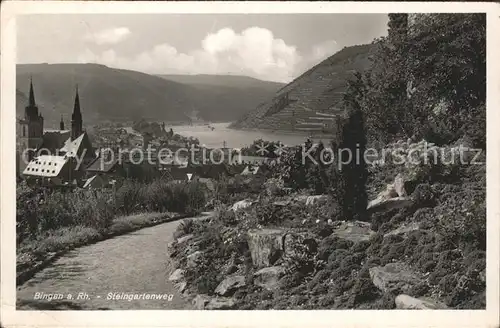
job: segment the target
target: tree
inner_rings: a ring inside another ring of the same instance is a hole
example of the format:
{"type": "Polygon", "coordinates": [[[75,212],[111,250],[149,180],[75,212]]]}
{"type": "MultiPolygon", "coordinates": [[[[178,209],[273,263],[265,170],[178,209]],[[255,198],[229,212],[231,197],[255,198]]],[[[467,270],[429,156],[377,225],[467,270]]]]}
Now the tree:
{"type": "Polygon", "coordinates": [[[347,92],[344,96],[344,104],[347,110],[347,118],[343,121],[339,121],[339,134],[337,138],[338,148],[338,173],[336,179],[335,197],[339,204],[341,219],[348,220],[367,220],[367,207],[368,199],[366,191],[366,183],[368,174],[364,157],[366,146],[366,139],[361,101],[364,91],[364,87],[360,80],[360,75],[358,74],[357,79],[349,83],[347,92]]]}
{"type": "Polygon", "coordinates": [[[390,14],[388,37],[375,40],[372,55],[373,66],[360,79],[364,86],[363,95],[359,102],[365,115],[370,139],[388,142],[394,139],[404,137],[422,138],[438,144],[445,144],[455,141],[464,134],[472,135],[476,146],[485,145],[485,113],[479,113],[485,104],[486,86],[486,16],[482,14],[416,14],[409,27],[407,14],[390,14]],[[479,136],[475,128],[480,127],[479,136]]]}
{"type": "Polygon", "coordinates": [[[329,183],[326,171],[327,171],[327,167],[326,163],[328,160],[325,155],[325,149],[324,144],[320,141],[313,151],[313,156],[315,163],[310,163],[307,170],[307,183],[309,188],[313,189],[316,194],[322,194],[326,192],[329,188],[329,183]]]}

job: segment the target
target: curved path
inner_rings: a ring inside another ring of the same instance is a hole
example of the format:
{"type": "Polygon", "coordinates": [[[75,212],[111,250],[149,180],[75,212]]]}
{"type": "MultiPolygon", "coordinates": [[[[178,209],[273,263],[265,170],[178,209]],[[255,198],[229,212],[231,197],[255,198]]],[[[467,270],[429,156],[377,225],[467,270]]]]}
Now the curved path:
{"type": "Polygon", "coordinates": [[[181,220],[143,229],[124,235],[72,250],[57,260],[50,266],[39,272],[31,279],[17,288],[17,308],[21,310],[50,309],[58,310],[69,309],[95,310],[104,309],[188,309],[190,305],[168,279],[172,269],[167,250],[169,243],[173,241],[173,233],[181,220]],[[47,299],[52,294],[62,294],[63,299],[47,299]],[[127,300],[130,294],[135,294],[138,299],[127,300]],[[69,300],[68,293],[72,296],[69,300]]]}

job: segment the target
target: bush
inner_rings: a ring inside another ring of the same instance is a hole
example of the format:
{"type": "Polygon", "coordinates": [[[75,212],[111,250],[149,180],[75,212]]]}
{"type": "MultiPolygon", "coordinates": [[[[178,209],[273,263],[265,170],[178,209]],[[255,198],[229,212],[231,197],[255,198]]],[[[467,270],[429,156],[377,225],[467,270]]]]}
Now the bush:
{"type": "Polygon", "coordinates": [[[194,232],[195,221],[192,219],[185,219],[180,223],[178,227],[174,233],[174,237],[177,238],[190,234],[194,232]]]}
{"type": "Polygon", "coordinates": [[[137,182],[133,181],[126,180],[122,186],[117,190],[116,197],[116,204],[119,211],[124,214],[127,215],[140,210],[138,207],[140,203],[141,199],[141,184],[137,182]]]}
{"type": "Polygon", "coordinates": [[[205,199],[204,186],[196,182],[176,183],[163,180],[157,180],[147,184],[143,184],[131,181],[127,181],[117,192],[116,198],[117,208],[125,215],[144,211],[165,212],[174,212],[194,214],[200,211],[205,206],[205,199]]]}
{"type": "Polygon", "coordinates": [[[23,190],[19,191],[17,201],[17,229],[18,243],[28,237],[36,237],[46,231],[75,226],[90,227],[102,231],[108,229],[112,223],[116,213],[115,206],[112,199],[111,193],[107,191],[96,191],[80,190],[74,191],[34,189],[29,191],[23,190]]]}

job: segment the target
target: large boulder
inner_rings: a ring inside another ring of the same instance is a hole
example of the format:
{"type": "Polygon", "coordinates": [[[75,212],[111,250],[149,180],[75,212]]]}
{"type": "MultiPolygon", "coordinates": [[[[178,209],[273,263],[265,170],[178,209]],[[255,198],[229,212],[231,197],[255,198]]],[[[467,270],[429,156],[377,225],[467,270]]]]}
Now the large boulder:
{"type": "Polygon", "coordinates": [[[479,273],[479,277],[482,282],[485,283],[486,283],[486,271],[485,269],[483,270],[479,273]]]}
{"type": "Polygon", "coordinates": [[[206,311],[207,310],[225,310],[234,309],[236,303],[234,299],[225,297],[215,297],[217,298],[212,298],[205,306],[206,311]]]}
{"type": "Polygon", "coordinates": [[[393,185],[394,190],[396,193],[398,197],[404,197],[408,196],[405,187],[405,179],[404,179],[402,174],[398,174],[395,179],[393,185]]]}
{"type": "Polygon", "coordinates": [[[184,278],[184,270],[180,269],[176,269],[169,277],[169,281],[176,282],[182,281],[184,278]]]}
{"type": "Polygon", "coordinates": [[[206,308],[204,307],[209,303],[211,299],[210,296],[203,294],[197,294],[192,301],[192,306],[193,304],[194,309],[198,310],[202,310],[206,308]]]}
{"type": "Polygon", "coordinates": [[[175,285],[181,294],[182,293],[185,291],[186,291],[187,287],[187,282],[183,281],[181,282],[175,284],[175,285]]]}
{"type": "Polygon", "coordinates": [[[284,231],[279,229],[253,229],[248,231],[247,236],[247,240],[253,264],[257,268],[272,266],[282,255],[284,231]]]}
{"type": "Polygon", "coordinates": [[[342,239],[345,239],[353,242],[368,241],[371,236],[376,233],[370,229],[370,223],[366,222],[358,221],[353,221],[351,222],[343,222],[333,231],[332,235],[342,239]]]}
{"type": "Polygon", "coordinates": [[[196,252],[197,251],[199,251],[199,241],[193,241],[191,242],[186,244],[184,250],[184,254],[187,256],[196,252]]]}
{"type": "Polygon", "coordinates": [[[212,298],[205,294],[199,294],[192,300],[193,307],[197,310],[218,310],[233,309],[236,303],[233,299],[224,297],[218,297],[212,298]]]}
{"type": "Polygon", "coordinates": [[[419,230],[421,225],[417,222],[413,222],[405,224],[385,234],[384,237],[387,237],[393,235],[400,235],[405,236],[409,233],[413,231],[419,230]]]}
{"type": "Polygon", "coordinates": [[[244,276],[231,276],[226,278],[216,287],[215,292],[217,294],[223,296],[228,296],[233,294],[237,289],[245,286],[246,285],[244,276]]]}
{"type": "Polygon", "coordinates": [[[289,205],[290,203],[290,201],[288,200],[280,200],[282,201],[277,201],[273,202],[274,207],[275,206],[284,207],[289,205]]]}
{"type": "Polygon", "coordinates": [[[307,195],[298,195],[294,197],[293,196],[293,201],[298,202],[296,203],[301,203],[305,204],[307,201],[308,197],[311,197],[307,195]]]}
{"type": "Polygon", "coordinates": [[[327,201],[327,196],[325,195],[315,195],[311,196],[308,196],[306,199],[306,203],[305,201],[306,206],[310,206],[314,205],[321,204],[327,201]]]}
{"type": "Polygon", "coordinates": [[[387,184],[386,189],[379,193],[376,198],[368,203],[367,209],[370,211],[384,211],[396,208],[400,208],[410,206],[412,202],[406,198],[407,194],[404,186],[405,184],[405,180],[402,175],[398,174],[393,184],[387,184]]]}
{"type": "Polygon", "coordinates": [[[191,268],[192,268],[196,267],[201,259],[203,252],[199,251],[195,251],[195,252],[187,256],[187,266],[191,268]]]}
{"type": "Polygon", "coordinates": [[[249,207],[253,204],[252,201],[246,200],[241,200],[243,201],[239,201],[234,204],[233,203],[232,210],[235,211],[236,211],[244,209],[249,207]]]}
{"type": "Polygon", "coordinates": [[[406,197],[395,197],[387,199],[378,198],[369,202],[367,208],[368,211],[373,212],[386,211],[394,209],[398,209],[408,207],[412,205],[412,200],[406,197]]]}
{"type": "Polygon", "coordinates": [[[423,280],[413,272],[407,268],[405,264],[398,262],[394,263],[390,263],[382,267],[380,266],[374,267],[369,269],[370,276],[374,285],[383,292],[388,293],[394,293],[398,292],[407,293],[411,287],[420,283],[423,280]]]}
{"type": "Polygon", "coordinates": [[[443,309],[447,309],[446,305],[428,298],[415,298],[404,294],[400,294],[395,299],[396,309],[411,309],[426,310],[443,309]]]}
{"type": "Polygon", "coordinates": [[[179,245],[184,243],[188,241],[193,238],[193,234],[189,234],[185,235],[177,239],[177,244],[179,244],[179,245]]]}
{"type": "Polygon", "coordinates": [[[254,274],[254,284],[258,286],[262,287],[268,290],[273,290],[279,287],[279,283],[278,285],[279,280],[285,273],[285,268],[280,266],[275,266],[271,267],[268,267],[261,269],[254,274]]]}

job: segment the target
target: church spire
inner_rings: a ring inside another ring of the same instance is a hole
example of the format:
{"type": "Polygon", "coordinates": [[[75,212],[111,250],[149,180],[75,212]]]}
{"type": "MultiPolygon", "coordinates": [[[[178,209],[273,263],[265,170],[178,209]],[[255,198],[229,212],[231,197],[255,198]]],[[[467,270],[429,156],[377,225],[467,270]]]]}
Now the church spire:
{"type": "Polygon", "coordinates": [[[76,87],[76,92],[75,96],[74,107],[72,115],[71,126],[71,139],[73,140],[77,138],[83,133],[82,122],[82,117],[81,113],[79,96],[78,89],[78,84],[76,87]]]}
{"type": "Polygon", "coordinates": [[[76,85],[76,92],[74,104],[73,117],[74,119],[76,115],[81,117],[80,104],[78,90],[78,85],[76,85]]]}
{"type": "Polygon", "coordinates": [[[32,76],[30,76],[30,82],[29,99],[29,105],[30,107],[34,107],[36,106],[34,93],[32,80],[32,76]]]}
{"type": "Polygon", "coordinates": [[[35,99],[34,92],[33,84],[32,80],[32,76],[30,76],[30,87],[29,91],[28,104],[25,108],[25,119],[28,120],[36,120],[40,119],[41,115],[39,114],[35,99]]]}

